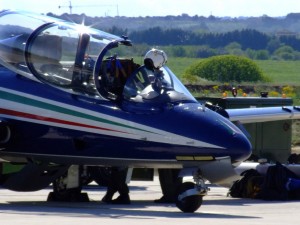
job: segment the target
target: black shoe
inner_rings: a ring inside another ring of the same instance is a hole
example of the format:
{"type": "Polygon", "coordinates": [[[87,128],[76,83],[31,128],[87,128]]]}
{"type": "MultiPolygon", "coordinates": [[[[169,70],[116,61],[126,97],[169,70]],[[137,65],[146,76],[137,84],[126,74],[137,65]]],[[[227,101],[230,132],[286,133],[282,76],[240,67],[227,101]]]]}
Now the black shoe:
{"type": "Polygon", "coordinates": [[[131,201],[129,195],[121,195],[119,196],[115,199],[110,202],[113,204],[131,204],[131,201]]]}
{"type": "Polygon", "coordinates": [[[164,196],[163,196],[159,199],[154,200],[154,203],[174,203],[175,202],[174,199],[168,198],[164,196]]]}

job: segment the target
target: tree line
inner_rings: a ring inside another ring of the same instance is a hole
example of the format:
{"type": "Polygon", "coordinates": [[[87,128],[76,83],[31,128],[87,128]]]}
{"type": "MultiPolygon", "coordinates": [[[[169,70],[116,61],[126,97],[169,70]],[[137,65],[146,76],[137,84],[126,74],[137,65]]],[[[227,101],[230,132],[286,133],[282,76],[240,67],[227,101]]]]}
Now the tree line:
{"type": "Polygon", "coordinates": [[[58,16],[48,12],[48,15],[67,20],[71,20],[80,24],[84,21],[86,25],[118,35],[126,35],[133,41],[139,52],[143,52],[143,49],[155,46],[168,50],[168,54],[172,56],[206,58],[211,56],[228,54],[237,55],[242,55],[253,59],[300,60],[300,40],[296,35],[300,28],[300,13],[290,13],[284,18],[275,18],[264,15],[260,17],[238,18],[221,18],[210,16],[207,18],[200,16],[189,16],[185,14],[178,16],[154,17],[139,17],[135,18],[125,17],[89,17],[85,15],[65,14],[58,16]],[[287,32],[285,35],[283,31],[287,32]]]}
{"type": "Polygon", "coordinates": [[[197,33],[189,30],[177,29],[163,29],[160,27],[155,27],[144,30],[139,30],[128,33],[128,31],[113,26],[109,31],[110,32],[118,35],[127,34],[132,41],[136,44],[145,44],[151,46],[162,46],[166,48],[172,53],[172,56],[181,57],[191,57],[206,58],[211,56],[227,54],[240,55],[246,56],[253,59],[258,59],[262,60],[266,59],[289,60],[300,60],[300,39],[294,35],[283,35],[277,36],[263,33],[253,29],[249,29],[237,30],[224,33],[201,32],[197,33]]]}
{"type": "Polygon", "coordinates": [[[139,43],[146,43],[150,45],[207,45],[212,48],[216,48],[223,47],[233,42],[240,43],[243,50],[249,48],[257,50],[266,48],[268,42],[270,38],[269,36],[265,34],[252,29],[238,30],[233,31],[225,33],[197,33],[180,29],[171,29],[165,30],[159,27],[155,27],[147,30],[141,31],[134,31],[130,33],[130,37],[134,42],[139,43]]]}

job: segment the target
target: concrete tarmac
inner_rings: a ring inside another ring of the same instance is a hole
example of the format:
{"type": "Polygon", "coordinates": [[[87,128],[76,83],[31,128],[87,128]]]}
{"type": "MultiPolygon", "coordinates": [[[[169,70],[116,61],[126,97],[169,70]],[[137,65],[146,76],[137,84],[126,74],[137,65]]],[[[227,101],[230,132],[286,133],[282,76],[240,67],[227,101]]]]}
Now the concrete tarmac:
{"type": "Polygon", "coordinates": [[[268,225],[299,224],[300,201],[279,202],[275,201],[267,201],[248,199],[237,199],[226,196],[228,189],[211,185],[211,190],[208,195],[204,197],[203,205],[194,213],[182,213],[175,205],[169,204],[157,204],[152,201],[162,196],[158,180],[152,181],[133,181],[129,184],[132,203],[131,205],[110,205],[101,202],[101,198],[104,196],[106,189],[92,184],[83,190],[89,194],[90,202],[84,203],[68,202],[70,203],[54,202],[46,202],[47,195],[53,189],[49,188],[41,191],[25,193],[23,192],[14,192],[3,189],[0,189],[0,224],[7,225],[89,225],[97,224],[125,225],[145,225],[166,224],[170,225],[185,224],[191,225],[196,224],[211,224],[216,225],[220,224],[224,225],[247,224],[251,225],[260,224],[268,225]]]}

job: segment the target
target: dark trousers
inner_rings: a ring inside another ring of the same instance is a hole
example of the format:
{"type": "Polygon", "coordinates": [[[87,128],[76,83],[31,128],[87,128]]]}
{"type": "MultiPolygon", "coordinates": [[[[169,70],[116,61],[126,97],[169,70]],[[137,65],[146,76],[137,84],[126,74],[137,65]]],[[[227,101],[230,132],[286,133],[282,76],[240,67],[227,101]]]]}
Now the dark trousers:
{"type": "Polygon", "coordinates": [[[120,195],[128,195],[129,193],[129,189],[127,184],[126,183],[127,172],[127,168],[112,167],[111,174],[111,178],[108,184],[107,191],[106,195],[107,195],[108,198],[113,198],[111,197],[115,194],[113,193],[119,192],[120,195]]]}
{"type": "Polygon", "coordinates": [[[159,179],[163,196],[164,198],[165,199],[169,201],[174,201],[176,197],[177,191],[178,186],[182,183],[182,178],[178,178],[178,175],[180,171],[180,169],[158,169],[159,179]]]}

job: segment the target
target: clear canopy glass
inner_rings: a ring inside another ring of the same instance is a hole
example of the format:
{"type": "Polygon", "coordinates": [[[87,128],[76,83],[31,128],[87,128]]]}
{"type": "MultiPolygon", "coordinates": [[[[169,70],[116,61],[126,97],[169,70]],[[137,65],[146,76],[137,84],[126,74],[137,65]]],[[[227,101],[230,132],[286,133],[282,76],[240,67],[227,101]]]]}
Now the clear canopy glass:
{"type": "Polygon", "coordinates": [[[0,63],[16,73],[39,81],[69,92],[94,98],[101,98],[107,100],[134,102],[161,103],[189,100],[196,101],[193,97],[171,71],[168,67],[164,67],[157,71],[153,71],[146,69],[142,62],[134,62],[134,56],[127,56],[132,52],[127,50],[131,43],[126,37],[120,37],[79,24],[75,24],[53,18],[40,15],[10,11],[5,11],[0,14],[0,63]]]}

